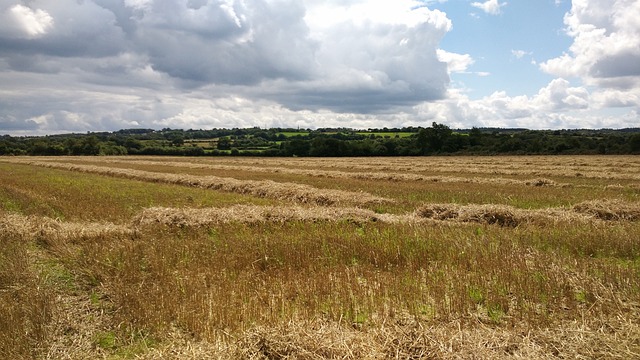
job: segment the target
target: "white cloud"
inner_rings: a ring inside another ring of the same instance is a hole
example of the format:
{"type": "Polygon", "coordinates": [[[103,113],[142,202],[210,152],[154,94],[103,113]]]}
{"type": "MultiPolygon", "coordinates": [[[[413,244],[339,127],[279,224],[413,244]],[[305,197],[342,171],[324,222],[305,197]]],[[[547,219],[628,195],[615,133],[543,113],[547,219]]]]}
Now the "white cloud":
{"type": "Polygon", "coordinates": [[[488,0],[484,2],[474,2],[471,4],[472,6],[480,9],[486,13],[489,14],[494,15],[498,15],[501,11],[501,7],[507,5],[507,2],[500,3],[500,1],[498,0],[488,0]]]}
{"type": "Polygon", "coordinates": [[[532,52],[528,52],[523,50],[511,50],[511,55],[518,59],[522,59],[525,56],[531,56],[532,54],[532,52]]]}
{"type": "Polygon", "coordinates": [[[129,7],[136,9],[145,9],[149,7],[152,4],[153,0],[124,0],[124,4],[129,7]]]}
{"type": "Polygon", "coordinates": [[[310,38],[316,45],[313,63],[305,62],[305,68],[314,70],[309,78],[296,84],[286,84],[286,95],[281,98],[282,103],[290,108],[329,109],[341,112],[366,112],[383,110],[382,105],[388,109],[398,106],[411,105],[421,101],[443,98],[449,82],[446,64],[439,60],[436,53],[440,40],[451,28],[451,22],[442,11],[427,9],[421,1],[403,0],[391,2],[384,0],[361,0],[357,1],[306,1],[307,7],[304,19],[309,28],[310,38]]]}
{"type": "MultiPolygon", "coordinates": [[[[422,102],[443,99],[450,81],[447,64],[438,58],[439,43],[452,25],[444,12],[428,9],[423,1],[349,0],[322,1],[318,0],[225,0],[211,1],[95,0],[73,1],[30,0],[28,8],[11,0],[0,0],[0,80],[3,97],[0,101],[0,130],[21,128],[25,131],[77,131],[114,129],[129,124],[207,122],[214,125],[239,126],[261,119],[258,109],[266,114],[284,113],[279,121],[304,118],[325,120],[342,113],[387,115],[407,109],[422,102]],[[231,97],[252,105],[230,110],[213,109],[231,97]],[[145,94],[122,98],[119,94],[145,94]]],[[[450,60],[453,71],[463,71],[471,60],[466,54],[450,60]]],[[[370,115],[353,116],[360,122],[370,115]]]]}
{"type": "MultiPolygon", "coordinates": [[[[292,110],[275,101],[247,96],[231,92],[232,87],[210,86],[188,92],[174,92],[143,88],[130,89],[126,84],[115,86],[97,86],[79,91],[69,91],[56,85],[64,78],[64,74],[34,75],[32,81],[21,77],[20,82],[12,82],[9,87],[0,88],[0,107],[7,113],[13,113],[13,117],[0,115],[0,129],[16,134],[96,131],[135,127],[163,128],[264,127],[300,127],[305,128],[346,126],[361,128],[416,126],[428,126],[434,121],[458,128],[481,127],[519,127],[535,129],[574,128],[613,128],[637,126],[639,93],[629,97],[629,92],[609,91],[590,93],[585,88],[572,86],[564,79],[555,79],[533,96],[510,96],[502,90],[480,99],[470,99],[462,90],[450,89],[446,99],[435,102],[425,102],[395,111],[371,114],[355,113],[338,113],[326,110],[309,111],[304,109],[292,110]],[[31,82],[44,76],[51,86],[34,88],[31,82]],[[607,108],[614,106],[636,106],[628,110],[621,109],[615,116],[607,112],[607,108]],[[34,104],[34,98],[38,99],[38,104],[66,104],[44,111],[34,104]]],[[[138,70],[152,79],[160,75],[147,68],[138,70]]],[[[0,82],[6,83],[0,74],[0,82]]]]}
{"type": "Polygon", "coordinates": [[[448,99],[434,103],[425,103],[415,107],[417,117],[427,120],[444,123],[453,127],[468,128],[472,126],[483,127],[497,127],[538,129],[565,128],[632,127],[634,123],[633,117],[629,115],[623,119],[601,114],[599,104],[585,88],[570,86],[569,82],[563,79],[555,79],[533,96],[509,96],[505,91],[497,91],[488,96],[478,99],[471,99],[460,90],[450,90],[448,99]]]}
{"type": "Polygon", "coordinates": [[[546,72],[560,77],[581,77],[587,84],[592,85],[622,89],[640,86],[640,21],[640,1],[634,0],[582,0],[573,2],[572,10],[565,16],[566,32],[574,39],[569,52],[540,64],[541,69],[546,72]]]}
{"type": "Polygon", "coordinates": [[[467,71],[468,67],[474,63],[474,59],[468,54],[459,54],[446,51],[441,49],[437,49],[437,55],[439,60],[447,64],[449,73],[463,73],[467,71]]]}
{"type": "MultiPolygon", "coordinates": [[[[640,98],[635,51],[640,48],[637,21],[640,16],[637,3],[626,0],[575,0],[572,12],[566,16],[567,30],[575,42],[565,55],[548,61],[540,66],[557,77],[532,96],[512,96],[501,90],[480,99],[470,99],[462,89],[451,88],[451,74],[491,75],[487,72],[470,72],[474,59],[471,54],[450,52],[440,49],[440,42],[453,25],[445,13],[428,7],[437,1],[389,0],[199,0],[171,1],[138,0],[28,1],[0,0],[0,133],[30,134],[67,131],[112,130],[129,127],[176,128],[244,127],[249,126],[351,127],[428,126],[434,121],[456,127],[487,126],[543,128],[637,126],[640,98]],[[579,85],[569,83],[577,77],[585,81],[579,85]]],[[[480,1],[473,6],[498,14],[505,1],[480,1]]],[[[522,58],[532,54],[515,48],[511,55],[522,58]]]]}
{"type": "Polygon", "coordinates": [[[442,98],[449,83],[446,64],[439,60],[436,53],[440,40],[451,28],[451,22],[443,12],[425,7],[423,2],[414,0],[355,0],[351,1],[287,0],[154,1],[150,0],[59,2],[33,0],[30,5],[43,9],[27,12],[22,5],[14,7],[24,13],[40,15],[40,29],[31,23],[31,33],[42,35],[42,42],[22,42],[12,33],[0,31],[0,57],[15,71],[68,71],[72,62],[78,71],[93,72],[82,78],[88,81],[121,84],[131,80],[131,72],[146,68],[163,75],[172,86],[189,90],[210,85],[225,86],[227,90],[257,99],[265,98],[288,107],[298,109],[368,112],[384,110],[442,98]],[[114,63],[104,68],[96,66],[96,59],[118,58],[119,65],[114,63]],[[48,13],[60,26],[54,29],[46,26],[48,13]],[[129,63],[121,54],[131,54],[130,59],[137,63],[129,63]]]}
{"type": "Polygon", "coordinates": [[[54,27],[54,19],[47,11],[40,9],[34,9],[20,4],[16,4],[4,10],[0,15],[0,37],[4,34],[11,36],[30,38],[30,39],[40,37],[48,33],[54,27]]]}
{"type": "Polygon", "coordinates": [[[366,23],[379,24],[405,25],[411,27],[419,26],[420,24],[429,23],[435,28],[445,32],[449,31],[452,25],[446,14],[438,10],[430,10],[423,1],[415,0],[398,0],[391,2],[387,0],[355,0],[337,1],[305,0],[307,11],[304,19],[311,29],[318,30],[333,27],[337,24],[348,22],[360,26],[366,23]]]}
{"type": "Polygon", "coordinates": [[[17,4],[9,10],[16,20],[30,37],[34,37],[45,34],[53,26],[54,22],[52,17],[47,12],[40,9],[33,10],[25,6],[17,4]]]}
{"type": "Polygon", "coordinates": [[[640,109],[640,89],[635,89],[631,91],[622,91],[614,89],[600,89],[593,94],[594,106],[601,108],[635,107],[640,109]]]}
{"type": "Polygon", "coordinates": [[[590,97],[589,93],[585,88],[579,87],[571,87],[569,82],[564,79],[554,79],[544,88],[542,88],[534,98],[533,102],[539,110],[552,111],[560,111],[570,109],[585,109],[589,107],[590,97]]]}

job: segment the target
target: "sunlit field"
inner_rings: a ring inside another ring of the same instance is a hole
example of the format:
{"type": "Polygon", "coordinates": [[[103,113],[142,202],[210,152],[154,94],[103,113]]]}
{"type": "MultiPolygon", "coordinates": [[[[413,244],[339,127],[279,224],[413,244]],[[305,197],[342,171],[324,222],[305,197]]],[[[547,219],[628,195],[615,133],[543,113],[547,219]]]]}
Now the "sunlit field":
{"type": "Polygon", "coordinates": [[[0,358],[73,359],[191,359],[214,358],[262,359],[573,358],[640,358],[640,156],[342,158],[132,157],[0,157],[0,358]]]}

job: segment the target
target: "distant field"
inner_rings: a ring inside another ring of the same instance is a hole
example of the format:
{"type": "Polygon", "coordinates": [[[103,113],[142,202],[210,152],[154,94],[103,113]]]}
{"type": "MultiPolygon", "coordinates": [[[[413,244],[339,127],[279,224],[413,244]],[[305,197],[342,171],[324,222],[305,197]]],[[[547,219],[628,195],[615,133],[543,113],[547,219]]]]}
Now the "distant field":
{"type": "MultiPolygon", "coordinates": [[[[374,135],[376,137],[387,137],[391,138],[400,137],[408,137],[416,134],[415,133],[407,132],[356,132],[356,134],[366,136],[374,135]]],[[[298,132],[281,132],[277,134],[279,135],[281,134],[287,136],[285,137],[305,136],[309,134],[309,132],[302,131],[298,132]]],[[[336,134],[335,133],[326,133],[329,134],[336,134]]]]}
{"type": "Polygon", "coordinates": [[[416,134],[417,133],[405,132],[358,132],[359,136],[360,135],[368,136],[373,135],[377,137],[390,138],[401,137],[399,138],[409,137],[416,134]]]}
{"type": "Polygon", "coordinates": [[[0,358],[143,358],[358,359],[365,358],[640,358],[640,158],[632,156],[349,158],[131,157],[0,157],[0,358]]]}
{"type": "Polygon", "coordinates": [[[217,139],[189,139],[184,141],[187,146],[198,146],[203,148],[204,149],[216,149],[217,139]]]}
{"type": "Polygon", "coordinates": [[[308,135],[310,133],[306,131],[300,131],[298,132],[280,132],[276,134],[279,135],[283,135],[287,137],[304,136],[308,135]]]}

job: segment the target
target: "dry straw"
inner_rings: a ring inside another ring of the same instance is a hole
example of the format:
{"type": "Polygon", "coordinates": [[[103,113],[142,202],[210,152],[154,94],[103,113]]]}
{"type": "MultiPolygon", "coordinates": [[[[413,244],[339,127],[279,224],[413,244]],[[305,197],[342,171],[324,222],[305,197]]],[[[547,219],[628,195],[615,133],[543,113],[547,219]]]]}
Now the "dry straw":
{"type": "MultiPolygon", "coordinates": [[[[640,180],[640,163],[635,156],[581,156],[562,157],[546,156],[518,157],[501,156],[497,157],[447,157],[403,158],[394,159],[393,163],[384,166],[385,171],[414,172],[445,172],[458,173],[462,168],[467,173],[498,175],[553,177],[566,177],[573,178],[578,177],[598,179],[615,179],[640,180]]],[[[384,160],[371,159],[367,162],[351,163],[349,159],[344,159],[328,164],[322,164],[328,168],[334,168],[346,167],[356,170],[367,170],[380,169],[384,160]]]]}
{"type": "Polygon", "coordinates": [[[409,224],[430,222],[470,223],[493,224],[505,227],[514,227],[524,224],[544,226],[561,223],[583,223],[614,220],[636,221],[640,218],[638,205],[620,202],[590,202],[576,205],[573,209],[557,208],[530,210],[520,209],[505,205],[487,204],[482,205],[478,204],[463,205],[451,204],[427,204],[408,215],[379,214],[367,209],[312,206],[272,206],[236,205],[225,208],[177,208],[155,207],[145,209],[132,219],[133,226],[142,226],[158,224],[175,227],[190,227],[209,226],[228,223],[282,223],[296,221],[312,222],[327,221],[332,222],[345,221],[359,223],[372,222],[409,224]]]}
{"type": "MultiPolygon", "coordinates": [[[[283,166],[294,166],[305,167],[312,163],[314,168],[333,169],[349,169],[349,171],[383,171],[391,173],[447,173],[458,174],[462,168],[466,174],[484,174],[492,176],[506,175],[511,176],[555,177],[630,180],[640,180],[640,163],[635,156],[579,156],[563,157],[551,156],[511,157],[507,156],[487,157],[475,157],[461,156],[459,157],[405,157],[393,158],[393,162],[386,158],[367,158],[355,160],[351,158],[299,160],[287,159],[270,159],[268,163],[262,161],[258,166],[274,165],[283,166]]],[[[250,159],[236,160],[236,163],[251,163],[250,159]]]]}
{"type": "Polygon", "coordinates": [[[0,228],[4,233],[16,235],[28,240],[38,240],[51,244],[72,239],[90,239],[113,235],[132,234],[136,226],[144,226],[157,224],[180,227],[195,227],[231,223],[283,223],[296,221],[309,222],[338,222],[343,221],[359,223],[371,222],[394,223],[419,223],[427,221],[468,222],[491,224],[508,227],[513,227],[523,224],[545,225],[562,222],[625,221],[637,221],[640,217],[640,205],[618,201],[591,201],[577,204],[571,210],[560,208],[552,209],[530,210],[518,209],[510,206],[489,204],[485,205],[427,204],[418,209],[414,213],[402,215],[380,214],[370,210],[351,207],[347,208],[314,206],[272,206],[236,205],[224,208],[173,208],[155,207],[145,209],[131,219],[132,228],[127,226],[96,222],[65,222],[45,217],[8,214],[0,214],[0,228]]]}
{"type": "Polygon", "coordinates": [[[379,358],[402,359],[449,359],[566,358],[629,358],[638,356],[638,344],[634,344],[630,334],[640,335],[640,327],[627,321],[620,321],[603,325],[594,320],[579,322],[565,322],[560,326],[543,330],[534,330],[523,327],[509,330],[465,323],[457,321],[429,326],[412,322],[408,324],[393,322],[368,330],[361,330],[333,324],[311,324],[307,322],[292,322],[279,328],[257,329],[246,334],[242,355],[246,358],[342,358],[353,359],[362,358],[375,359],[379,358]]]}
{"type": "Polygon", "coordinates": [[[99,238],[105,236],[117,234],[130,234],[134,231],[127,227],[110,223],[70,222],[65,222],[46,217],[32,216],[26,216],[11,214],[0,216],[0,229],[6,233],[16,235],[28,240],[39,240],[48,243],[54,243],[60,241],[67,241],[70,239],[84,239],[99,238]]]}
{"type": "Polygon", "coordinates": [[[593,201],[586,201],[575,205],[573,208],[575,212],[592,216],[599,219],[606,220],[617,220],[636,221],[640,219],[640,204],[634,203],[627,203],[620,200],[595,200],[593,201]]]}
{"type": "Polygon", "coordinates": [[[490,204],[481,205],[473,204],[469,205],[447,204],[428,204],[416,210],[415,214],[417,217],[436,220],[493,224],[509,227],[513,227],[523,224],[530,224],[547,225],[551,223],[566,222],[584,222],[620,220],[633,221],[640,219],[640,204],[627,203],[620,201],[610,201],[602,200],[585,202],[575,205],[572,209],[558,208],[552,208],[535,210],[519,209],[511,206],[490,204]]]}
{"type": "Polygon", "coordinates": [[[314,222],[325,221],[338,222],[336,221],[363,222],[400,222],[405,217],[386,214],[378,214],[370,210],[355,208],[331,208],[316,206],[309,207],[295,206],[269,206],[235,205],[227,208],[204,208],[200,209],[190,208],[167,208],[157,207],[145,209],[133,219],[132,223],[137,226],[143,225],[160,224],[171,226],[188,227],[207,226],[226,223],[282,223],[296,221],[314,222]]]}
{"type": "Polygon", "coordinates": [[[339,179],[346,179],[394,181],[412,181],[454,183],[490,184],[503,185],[520,185],[540,187],[570,187],[572,184],[560,183],[544,178],[538,178],[527,180],[522,180],[503,178],[440,176],[431,176],[400,171],[381,172],[377,171],[353,171],[349,172],[333,170],[327,170],[288,168],[279,166],[247,165],[206,164],[183,161],[165,161],[108,159],[100,161],[104,163],[119,163],[154,166],[158,165],[194,169],[203,169],[237,171],[272,173],[309,176],[313,177],[339,179]]]}
{"type": "Polygon", "coordinates": [[[416,211],[416,215],[423,218],[446,221],[467,222],[494,224],[509,227],[514,227],[526,222],[531,223],[537,223],[547,221],[550,217],[547,212],[518,209],[510,206],[502,205],[467,205],[445,204],[429,204],[420,208],[416,211]]]}
{"type": "Polygon", "coordinates": [[[159,173],[139,170],[115,168],[87,165],[79,165],[68,163],[33,161],[13,161],[30,165],[118,177],[153,182],[157,182],[189,186],[275,199],[284,200],[307,204],[313,204],[327,206],[344,203],[361,205],[393,202],[392,200],[362,192],[354,192],[330,189],[320,189],[307,185],[292,183],[282,183],[269,180],[258,181],[254,180],[242,180],[212,176],[200,176],[179,174],[159,173]]]}
{"type": "MultiPolygon", "coordinates": [[[[545,283],[553,284],[559,278],[572,289],[588,288],[596,300],[575,311],[549,313],[552,322],[542,327],[516,321],[500,327],[488,324],[474,314],[441,321],[423,321],[397,313],[393,316],[372,319],[364,324],[354,323],[341,317],[338,321],[325,320],[319,313],[317,317],[288,317],[274,323],[248,326],[245,330],[203,341],[196,338],[197,334],[187,327],[168,326],[168,331],[158,335],[158,343],[128,356],[143,359],[199,359],[203,358],[290,359],[428,358],[445,359],[468,358],[498,359],[507,358],[640,358],[640,332],[636,294],[628,283],[634,279],[632,265],[617,260],[603,267],[589,267],[600,264],[600,259],[566,257],[564,253],[558,259],[527,249],[523,261],[547,276],[545,283]],[[614,277],[628,270],[632,278],[614,277]],[[598,269],[611,269],[611,273],[600,273],[598,269]],[[590,270],[582,272],[576,263],[590,270]]],[[[427,223],[438,221],[448,223],[470,222],[509,227],[529,224],[545,226],[563,221],[576,222],[578,229],[581,222],[636,221],[640,218],[640,204],[617,200],[600,200],[580,203],[570,208],[528,210],[493,204],[480,205],[428,204],[407,215],[378,214],[369,210],[352,207],[324,207],[311,200],[311,206],[232,206],[227,208],[193,209],[152,208],[144,210],[131,220],[133,225],[206,226],[233,222],[248,223],[305,221],[329,221],[427,223]]],[[[112,313],[94,306],[95,299],[85,292],[79,296],[57,300],[60,309],[51,325],[56,328],[46,358],[103,358],[120,355],[126,348],[107,350],[96,345],[94,335],[113,326],[129,326],[111,318],[121,307],[112,313]]],[[[134,226],[121,226],[108,223],[64,222],[44,217],[12,215],[0,210],[0,233],[40,242],[64,245],[86,238],[109,239],[136,231],[134,226]]],[[[169,182],[174,177],[154,178],[160,173],[134,172],[139,180],[169,182]]],[[[190,176],[178,184],[205,187],[205,177],[190,176]]],[[[128,238],[121,247],[127,252],[129,242],[145,246],[142,238],[128,238]]],[[[75,168],[74,171],[113,171],[102,167],[75,168]]],[[[494,260],[477,267],[491,275],[494,260]]],[[[113,176],[131,177],[129,170],[114,169],[113,176]]],[[[85,249],[94,249],[104,242],[84,243],[85,249]]],[[[143,282],[131,282],[129,289],[143,289],[143,282]]],[[[144,303],[149,300],[149,294],[142,292],[137,299],[144,303]]],[[[464,276],[451,275],[452,283],[465,281],[464,276]]],[[[531,181],[531,186],[545,186],[545,179],[531,181]]],[[[519,268],[510,266],[499,274],[510,274],[519,268]]],[[[530,281],[534,273],[525,269],[523,278],[530,281]]],[[[133,255],[135,275],[139,273],[138,258],[133,255]]],[[[152,241],[149,249],[160,249],[163,245],[152,241]]],[[[185,272],[185,280],[189,275],[206,272],[203,267],[193,273],[185,272]]],[[[35,282],[22,288],[34,290],[40,286],[35,282]]],[[[278,193],[262,189],[268,194],[259,196],[273,197],[278,193]]],[[[468,274],[468,266],[461,262],[462,274],[468,274]]],[[[122,278],[116,277],[111,284],[126,283],[122,278]]],[[[175,253],[175,247],[168,245],[166,254],[175,253]]],[[[159,267],[172,275],[174,268],[159,267]]],[[[562,226],[557,226],[560,236],[565,234],[562,226]]],[[[277,292],[278,288],[266,287],[268,292],[277,292]]],[[[445,260],[444,272],[452,269],[445,260]]],[[[580,233],[575,238],[582,243],[584,239],[580,233]]],[[[238,284],[236,280],[231,285],[235,291],[238,284]]],[[[56,163],[60,168],[72,165],[56,163]]],[[[602,237],[594,236],[594,241],[600,242],[602,237]]],[[[411,165],[407,159],[405,173],[411,165]]],[[[258,283],[264,274],[257,274],[258,283]]]]}
{"type": "Polygon", "coordinates": [[[640,345],[635,341],[640,335],[637,319],[609,319],[605,322],[598,318],[588,319],[577,321],[563,321],[555,326],[543,329],[530,328],[525,325],[517,325],[513,328],[497,328],[463,320],[457,320],[435,324],[426,324],[394,320],[375,326],[356,328],[347,323],[342,324],[320,319],[298,319],[272,326],[252,328],[234,337],[223,338],[210,342],[198,341],[178,329],[174,329],[168,333],[169,341],[136,357],[142,359],[277,359],[513,359],[592,358],[611,359],[631,359],[640,357],[640,345]]]}

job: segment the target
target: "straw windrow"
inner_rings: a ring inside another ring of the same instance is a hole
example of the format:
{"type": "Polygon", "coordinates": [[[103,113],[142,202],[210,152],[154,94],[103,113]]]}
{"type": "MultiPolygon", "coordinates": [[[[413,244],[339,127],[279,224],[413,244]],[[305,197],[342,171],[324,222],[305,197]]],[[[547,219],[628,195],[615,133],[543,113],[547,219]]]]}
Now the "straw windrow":
{"type": "Polygon", "coordinates": [[[106,163],[114,163],[144,165],[158,165],[182,168],[239,171],[269,173],[297,175],[323,178],[340,179],[350,179],[382,181],[415,181],[441,183],[458,183],[481,184],[510,185],[519,185],[539,187],[571,187],[571,184],[563,183],[558,183],[552,180],[544,178],[536,178],[528,180],[519,180],[515,179],[492,177],[491,178],[483,177],[432,176],[399,171],[395,172],[385,172],[365,171],[349,172],[334,170],[322,170],[291,168],[272,166],[267,167],[263,166],[212,164],[195,163],[183,161],[162,161],[162,162],[146,160],[126,160],[111,159],[100,161],[106,163]]]}
{"type": "Polygon", "coordinates": [[[589,223],[613,220],[622,220],[633,221],[639,219],[632,210],[634,205],[617,202],[618,208],[610,205],[608,209],[610,214],[619,214],[609,216],[595,214],[585,211],[579,211],[584,205],[576,205],[573,209],[559,208],[535,209],[537,210],[520,209],[505,205],[487,204],[471,204],[467,205],[447,204],[427,204],[419,208],[413,213],[401,215],[387,214],[380,214],[370,210],[357,208],[345,208],[313,206],[309,207],[297,206],[271,206],[237,205],[225,208],[171,208],[155,207],[145,209],[132,219],[132,225],[137,226],[159,224],[178,227],[189,227],[210,226],[229,223],[283,223],[296,221],[309,222],[327,221],[332,222],[344,221],[361,223],[372,222],[407,224],[416,224],[430,222],[467,223],[477,223],[507,227],[514,227],[525,224],[540,226],[562,223],[589,223]]]}
{"type": "Polygon", "coordinates": [[[174,227],[191,227],[212,226],[230,223],[243,223],[247,224],[301,222],[352,222],[359,223],[374,222],[404,224],[417,224],[432,221],[454,223],[477,223],[507,227],[514,227],[525,224],[544,226],[561,223],[582,223],[606,221],[638,221],[640,217],[639,205],[615,201],[591,201],[578,204],[571,209],[561,208],[552,208],[532,210],[520,209],[505,205],[487,204],[482,205],[478,204],[460,205],[454,204],[425,204],[412,213],[402,215],[380,214],[370,210],[352,207],[293,206],[272,206],[238,205],[220,208],[178,208],[158,207],[146,208],[132,218],[130,223],[133,227],[101,222],[65,222],[45,217],[16,215],[0,213],[0,229],[4,232],[17,235],[29,240],[38,239],[50,242],[65,239],[96,238],[107,235],[122,234],[133,234],[135,227],[159,224],[174,227]]]}
{"type": "Polygon", "coordinates": [[[361,205],[393,202],[388,199],[363,192],[354,192],[331,189],[319,189],[308,185],[292,183],[282,183],[269,180],[242,180],[212,176],[201,176],[150,172],[141,170],[125,169],[87,165],[79,165],[67,163],[35,161],[12,161],[30,165],[118,177],[144,181],[165,183],[196,187],[274,199],[291,201],[306,204],[313,204],[327,206],[346,203],[348,204],[361,205]]]}
{"type": "Polygon", "coordinates": [[[627,203],[619,200],[595,200],[593,201],[587,201],[574,205],[573,210],[577,213],[585,214],[604,220],[618,220],[635,221],[640,220],[640,204],[627,203]]]}
{"type": "Polygon", "coordinates": [[[615,202],[607,201],[591,201],[575,205],[572,209],[560,208],[552,208],[533,210],[521,209],[506,205],[486,204],[482,205],[474,204],[467,205],[449,204],[427,204],[416,210],[415,215],[420,218],[447,221],[467,222],[493,224],[509,227],[513,227],[523,224],[534,224],[546,226],[550,223],[569,222],[584,222],[620,220],[633,221],[640,219],[640,206],[636,204],[625,203],[620,201],[615,202]]]}
{"type": "Polygon", "coordinates": [[[0,230],[6,233],[18,236],[28,241],[36,239],[47,242],[51,242],[60,240],[96,238],[117,234],[130,234],[134,231],[127,226],[117,225],[110,223],[86,222],[69,222],[38,216],[27,216],[11,214],[4,215],[0,214],[0,230]]]}
{"type": "Polygon", "coordinates": [[[201,209],[187,208],[165,208],[157,207],[145,209],[133,219],[132,223],[137,226],[155,224],[161,224],[170,226],[187,227],[208,226],[229,223],[283,223],[295,221],[310,222],[328,221],[333,222],[343,221],[360,223],[367,222],[384,222],[388,223],[406,221],[410,217],[386,214],[378,214],[370,210],[355,208],[330,208],[318,206],[309,207],[295,206],[268,206],[236,205],[225,208],[205,208],[201,209]]]}

